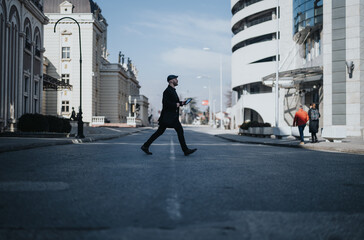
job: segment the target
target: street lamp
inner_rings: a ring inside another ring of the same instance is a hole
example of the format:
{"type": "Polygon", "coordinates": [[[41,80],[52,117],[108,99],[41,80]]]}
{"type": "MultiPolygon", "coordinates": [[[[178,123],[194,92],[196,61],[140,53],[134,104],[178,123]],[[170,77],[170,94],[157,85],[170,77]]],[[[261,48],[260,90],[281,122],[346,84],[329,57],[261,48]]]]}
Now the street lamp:
{"type": "Polygon", "coordinates": [[[129,102],[129,119],[131,116],[131,98],[130,94],[128,98],[129,102]]]}
{"type": "Polygon", "coordinates": [[[84,133],[83,135],[83,130],[82,111],[82,59],[81,40],[81,35],[80,26],[78,22],[78,21],[73,18],[69,17],[63,17],[56,22],[54,26],[54,33],[56,33],[56,27],[59,22],[64,19],[70,19],[74,21],[78,25],[79,33],[79,42],[80,56],[79,60],[80,64],[80,103],[78,117],[77,116],[78,122],[78,133],[77,138],[85,138],[84,133]]]}
{"type": "Polygon", "coordinates": [[[211,103],[211,90],[210,77],[206,76],[197,76],[198,79],[207,78],[208,80],[208,87],[209,101],[208,99],[209,103],[208,102],[209,110],[209,125],[211,125],[212,121],[212,114],[211,110],[212,112],[211,103]]]}
{"type": "MultiPolygon", "coordinates": [[[[220,70],[220,106],[221,116],[223,116],[222,97],[222,56],[223,55],[219,54],[220,70]]],[[[220,128],[223,129],[223,117],[221,117],[220,122],[220,128]]],[[[204,47],[203,50],[206,51],[210,51],[210,48],[206,47],[204,47]]]]}
{"type": "Polygon", "coordinates": [[[214,103],[216,103],[216,99],[214,99],[213,102],[213,127],[216,128],[216,113],[215,108],[216,104],[214,103]]]}
{"type": "Polygon", "coordinates": [[[277,0],[276,13],[277,26],[276,35],[277,46],[276,49],[276,72],[275,91],[275,123],[276,127],[279,127],[279,82],[279,39],[279,0],[277,0]]]}
{"type": "Polygon", "coordinates": [[[134,116],[136,119],[136,110],[137,100],[135,97],[134,102],[134,116]]]}

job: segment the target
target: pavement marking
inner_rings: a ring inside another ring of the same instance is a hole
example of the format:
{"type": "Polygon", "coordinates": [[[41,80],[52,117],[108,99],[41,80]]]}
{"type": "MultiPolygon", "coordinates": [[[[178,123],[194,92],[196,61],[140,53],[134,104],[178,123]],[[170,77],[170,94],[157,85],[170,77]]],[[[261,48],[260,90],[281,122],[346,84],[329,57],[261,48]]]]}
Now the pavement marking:
{"type": "Polygon", "coordinates": [[[175,156],[174,143],[172,138],[171,136],[170,145],[170,160],[175,160],[175,156]]]}
{"type": "Polygon", "coordinates": [[[177,193],[176,191],[177,187],[176,180],[176,175],[175,158],[176,160],[175,154],[174,145],[172,137],[171,136],[170,145],[170,157],[169,157],[172,162],[172,171],[173,173],[172,178],[173,176],[172,183],[172,193],[166,200],[167,205],[166,208],[167,212],[169,216],[172,220],[178,220],[182,218],[182,216],[180,210],[181,206],[179,202],[179,198],[177,193]]]}
{"type": "Polygon", "coordinates": [[[0,182],[0,192],[3,191],[15,191],[19,192],[26,191],[56,191],[65,190],[69,188],[69,184],[68,184],[64,182],[43,182],[23,181],[14,181],[12,182],[0,182]]]}
{"type": "MultiPolygon", "coordinates": [[[[191,142],[188,144],[192,145],[201,146],[234,146],[249,145],[253,145],[261,147],[266,147],[266,145],[249,144],[239,143],[224,143],[218,144],[212,143],[214,144],[206,143],[197,143],[191,142]]],[[[112,143],[106,142],[108,143],[99,142],[95,142],[93,143],[89,143],[95,145],[130,145],[139,146],[143,144],[142,142],[140,143],[119,143],[121,142],[116,143],[112,143]]],[[[153,146],[169,146],[172,144],[170,143],[153,143],[153,146]]],[[[173,145],[179,145],[179,143],[173,143],[173,145]]]]}

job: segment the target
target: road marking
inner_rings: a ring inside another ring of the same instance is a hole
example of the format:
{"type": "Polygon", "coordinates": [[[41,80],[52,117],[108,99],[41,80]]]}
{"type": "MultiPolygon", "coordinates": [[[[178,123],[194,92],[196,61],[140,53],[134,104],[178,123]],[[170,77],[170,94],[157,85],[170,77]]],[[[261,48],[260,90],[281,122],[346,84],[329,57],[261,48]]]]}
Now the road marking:
{"type": "MultiPolygon", "coordinates": [[[[175,160],[175,156],[174,143],[172,138],[171,136],[170,145],[170,160],[175,160]]],[[[174,164],[173,165],[174,167],[174,164]]]]}
{"type": "Polygon", "coordinates": [[[0,191],[17,191],[21,192],[22,191],[56,191],[65,190],[69,188],[69,184],[68,184],[64,182],[42,182],[22,181],[16,181],[12,182],[0,182],[0,191]]]}
{"type": "Polygon", "coordinates": [[[177,192],[176,175],[175,158],[176,160],[175,154],[174,145],[172,137],[171,136],[170,145],[170,156],[169,158],[172,162],[172,174],[173,172],[172,179],[172,193],[166,200],[166,205],[167,203],[166,209],[169,216],[172,220],[178,220],[182,218],[182,216],[180,210],[181,207],[179,202],[179,198],[177,192]]]}
{"type": "MultiPolygon", "coordinates": [[[[250,145],[248,146],[254,145],[258,147],[262,147],[267,145],[250,144],[236,143],[226,143],[222,144],[208,143],[195,143],[191,142],[188,144],[192,145],[201,146],[235,146],[250,145]]],[[[108,142],[94,142],[88,144],[97,145],[128,145],[139,146],[143,144],[142,142],[138,143],[131,143],[123,142],[125,143],[115,142],[112,143],[108,142]]],[[[172,144],[170,143],[153,143],[153,146],[169,146],[172,144]]],[[[173,143],[173,145],[180,145],[177,143],[173,143]]],[[[85,144],[87,144],[86,142],[85,144]]]]}

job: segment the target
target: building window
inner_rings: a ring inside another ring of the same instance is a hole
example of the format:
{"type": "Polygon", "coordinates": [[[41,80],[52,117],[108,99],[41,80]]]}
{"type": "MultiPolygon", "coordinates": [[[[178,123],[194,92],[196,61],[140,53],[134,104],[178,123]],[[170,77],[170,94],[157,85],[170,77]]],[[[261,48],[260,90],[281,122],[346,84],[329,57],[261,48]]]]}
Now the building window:
{"type": "Polygon", "coordinates": [[[34,113],[38,113],[38,100],[36,99],[34,99],[34,113]]]}
{"type": "Polygon", "coordinates": [[[69,113],[69,101],[62,101],[62,110],[61,108],[62,113],[69,113]]]}
{"type": "Polygon", "coordinates": [[[29,94],[28,91],[29,93],[29,88],[30,78],[27,76],[24,77],[23,98],[23,113],[27,113],[29,108],[28,107],[29,102],[28,101],[29,94]]]}
{"type": "Polygon", "coordinates": [[[62,59],[70,59],[70,47],[62,47],[62,59]]]}
{"type": "Polygon", "coordinates": [[[29,50],[31,50],[31,39],[29,27],[27,26],[25,31],[26,35],[25,42],[25,48],[29,50]]]}
{"type": "Polygon", "coordinates": [[[24,99],[23,106],[24,106],[23,113],[27,113],[28,111],[28,96],[26,95],[24,95],[24,99]]]}
{"type": "Polygon", "coordinates": [[[36,36],[35,47],[34,52],[35,50],[35,54],[38,58],[39,57],[41,56],[40,47],[40,43],[39,36],[36,36]]]}
{"type": "Polygon", "coordinates": [[[39,83],[40,82],[36,81],[34,83],[34,95],[37,96],[38,95],[39,83]]]}
{"type": "Polygon", "coordinates": [[[61,81],[67,84],[69,84],[70,76],[70,74],[62,74],[61,77],[61,81]]]}
{"type": "Polygon", "coordinates": [[[24,93],[28,93],[29,85],[29,77],[25,77],[24,80],[24,93]]]}

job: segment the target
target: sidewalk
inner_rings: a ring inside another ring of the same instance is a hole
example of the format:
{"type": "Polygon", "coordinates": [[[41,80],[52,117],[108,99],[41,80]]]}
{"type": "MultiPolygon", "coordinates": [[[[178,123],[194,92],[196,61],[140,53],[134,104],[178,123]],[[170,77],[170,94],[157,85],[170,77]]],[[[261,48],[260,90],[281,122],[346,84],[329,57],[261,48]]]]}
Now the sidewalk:
{"type": "MultiPolygon", "coordinates": [[[[41,147],[48,146],[60,145],[71,144],[76,144],[88,142],[92,142],[100,140],[106,140],[120,137],[128,135],[142,131],[151,128],[120,128],[98,127],[92,127],[84,126],[84,132],[85,138],[81,139],[78,139],[74,137],[57,137],[51,136],[47,137],[41,136],[44,134],[39,134],[39,138],[37,135],[20,137],[0,137],[0,153],[4,152],[21,150],[41,147]]],[[[77,133],[77,127],[72,127],[71,134],[77,133]]]]}
{"type": "Polygon", "coordinates": [[[344,139],[342,143],[326,142],[324,139],[320,138],[318,143],[312,143],[307,141],[304,145],[299,145],[300,141],[293,137],[290,137],[285,139],[265,138],[246,136],[240,136],[237,129],[233,130],[226,130],[216,129],[208,127],[199,127],[189,126],[185,128],[187,129],[205,133],[213,135],[220,138],[234,142],[237,142],[249,144],[258,144],[274,146],[287,147],[301,148],[318,151],[323,151],[338,152],[354,154],[364,154],[364,142],[362,138],[356,137],[351,137],[344,139]]]}

